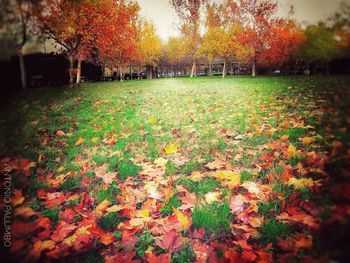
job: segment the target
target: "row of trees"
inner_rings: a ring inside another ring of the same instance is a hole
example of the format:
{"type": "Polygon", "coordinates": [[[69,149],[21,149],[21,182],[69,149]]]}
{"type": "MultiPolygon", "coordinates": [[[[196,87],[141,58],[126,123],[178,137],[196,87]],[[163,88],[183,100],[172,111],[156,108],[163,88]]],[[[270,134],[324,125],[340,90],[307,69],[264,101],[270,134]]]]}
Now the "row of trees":
{"type": "MultiPolygon", "coordinates": [[[[252,75],[255,76],[257,66],[264,67],[279,67],[284,66],[290,71],[289,65],[303,62],[308,64],[316,62],[323,62],[329,71],[328,63],[335,58],[349,56],[350,38],[349,20],[350,16],[350,5],[343,4],[342,8],[343,12],[338,14],[324,22],[316,25],[310,25],[304,29],[292,17],[295,10],[292,6],[287,16],[282,18],[277,16],[278,7],[276,3],[270,0],[227,0],[219,1],[199,0],[172,0],[171,2],[177,12],[181,22],[180,28],[183,36],[177,39],[171,39],[168,44],[171,48],[171,43],[183,41],[182,45],[190,48],[188,49],[182,48],[182,54],[177,56],[176,62],[169,56],[169,63],[186,64],[191,57],[193,70],[200,59],[208,62],[210,76],[213,61],[220,59],[223,61],[223,78],[227,73],[227,62],[232,61],[242,62],[250,66],[252,75]],[[200,25],[201,21],[205,28],[204,36],[200,37],[200,25]],[[199,14],[206,14],[202,18],[199,14]]],[[[192,70],[191,77],[196,73],[192,70]]]]}
{"type": "Polygon", "coordinates": [[[75,81],[80,82],[82,60],[99,64],[104,67],[117,68],[121,77],[125,67],[131,65],[140,72],[147,66],[152,79],[153,68],[160,66],[176,69],[191,68],[191,77],[196,76],[198,61],[206,61],[211,76],[213,62],[219,59],[223,61],[223,78],[226,74],[228,62],[239,61],[251,66],[251,74],[255,77],[257,65],[266,67],[288,65],[292,62],[305,61],[321,61],[327,65],[331,59],[348,54],[350,44],[349,21],[349,6],[344,6],[344,13],[336,15],[326,23],[308,26],[305,30],[292,18],[293,8],[285,18],[277,17],[278,5],[270,0],[223,0],[219,1],[201,0],[169,0],[178,15],[180,22],[179,26],[181,34],[179,37],[171,37],[163,44],[152,22],[141,17],[139,5],[133,0],[82,0],[76,1],[54,0],[0,0],[2,8],[0,23],[3,38],[10,39],[18,51],[21,70],[22,87],[26,87],[26,80],[22,49],[32,34],[44,39],[53,39],[57,45],[57,50],[66,54],[69,61],[69,72],[70,86],[75,81]],[[201,34],[201,28],[205,28],[205,33],[201,34]]]}

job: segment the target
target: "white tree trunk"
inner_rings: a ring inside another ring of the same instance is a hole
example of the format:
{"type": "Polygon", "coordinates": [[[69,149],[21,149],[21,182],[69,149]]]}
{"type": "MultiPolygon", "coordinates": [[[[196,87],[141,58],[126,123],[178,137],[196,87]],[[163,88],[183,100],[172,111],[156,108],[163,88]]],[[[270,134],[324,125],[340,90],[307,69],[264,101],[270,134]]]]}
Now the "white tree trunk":
{"type": "Polygon", "coordinates": [[[225,78],[226,74],[226,66],[227,62],[225,59],[223,69],[222,78],[225,78]]]}
{"type": "Polygon", "coordinates": [[[81,63],[82,63],[81,59],[78,59],[77,72],[76,84],[79,84],[81,80],[81,63]]]}
{"type": "Polygon", "coordinates": [[[69,55],[69,87],[73,87],[74,85],[74,60],[72,55],[69,55]]]}
{"type": "Polygon", "coordinates": [[[193,78],[195,76],[196,64],[194,60],[193,62],[191,72],[191,73],[190,77],[193,78]]]}

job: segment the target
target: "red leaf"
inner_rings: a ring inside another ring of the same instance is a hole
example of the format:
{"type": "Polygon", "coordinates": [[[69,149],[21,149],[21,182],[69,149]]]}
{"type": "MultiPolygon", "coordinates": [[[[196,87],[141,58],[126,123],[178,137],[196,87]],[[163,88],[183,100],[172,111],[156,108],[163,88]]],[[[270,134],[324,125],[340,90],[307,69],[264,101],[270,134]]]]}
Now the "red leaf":
{"type": "Polygon", "coordinates": [[[150,263],[170,263],[171,259],[171,254],[169,253],[165,253],[167,254],[161,254],[157,256],[158,255],[153,254],[149,254],[147,257],[147,262],[150,263]]]}
{"type": "Polygon", "coordinates": [[[160,248],[168,250],[171,252],[174,252],[179,250],[183,244],[182,239],[181,241],[181,236],[178,235],[175,230],[174,230],[167,232],[167,233],[156,240],[156,243],[160,248]]]}

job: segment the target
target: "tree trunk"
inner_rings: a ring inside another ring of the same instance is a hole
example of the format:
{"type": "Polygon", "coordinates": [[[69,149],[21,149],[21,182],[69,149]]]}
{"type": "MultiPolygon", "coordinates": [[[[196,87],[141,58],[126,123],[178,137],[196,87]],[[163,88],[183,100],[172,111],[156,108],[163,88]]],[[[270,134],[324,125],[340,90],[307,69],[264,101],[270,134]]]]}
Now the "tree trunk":
{"type": "Polygon", "coordinates": [[[77,72],[76,84],[79,84],[81,80],[81,63],[82,63],[81,59],[78,59],[77,72]]]}
{"type": "Polygon", "coordinates": [[[119,70],[120,82],[123,82],[123,74],[121,66],[119,66],[119,70]]]}
{"type": "Polygon", "coordinates": [[[225,78],[226,74],[226,66],[227,62],[225,59],[223,69],[222,78],[225,78]]]}
{"type": "Polygon", "coordinates": [[[149,68],[149,78],[152,79],[153,79],[153,68],[151,65],[149,68]]]}
{"type": "Polygon", "coordinates": [[[20,68],[21,85],[21,86],[24,91],[27,87],[26,72],[23,53],[23,48],[20,48],[18,51],[19,62],[20,68]]]}
{"type": "Polygon", "coordinates": [[[256,59],[254,58],[252,66],[252,76],[255,77],[256,75],[256,59]]]}
{"type": "Polygon", "coordinates": [[[209,76],[213,76],[212,63],[210,60],[209,65],[209,69],[208,74],[209,76]]]}
{"type": "Polygon", "coordinates": [[[74,60],[72,55],[69,55],[69,87],[73,87],[74,85],[74,60]]]}
{"type": "Polygon", "coordinates": [[[191,73],[190,77],[193,78],[194,77],[195,67],[196,65],[194,61],[193,62],[191,72],[191,73]]]}

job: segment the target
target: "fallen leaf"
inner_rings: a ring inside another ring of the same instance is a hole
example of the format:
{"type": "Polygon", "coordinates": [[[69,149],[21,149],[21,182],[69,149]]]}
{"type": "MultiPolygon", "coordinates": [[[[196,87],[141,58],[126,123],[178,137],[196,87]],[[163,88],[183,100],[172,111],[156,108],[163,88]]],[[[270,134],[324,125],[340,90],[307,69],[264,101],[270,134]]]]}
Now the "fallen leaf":
{"type": "Polygon", "coordinates": [[[205,194],[205,200],[208,204],[212,204],[211,203],[219,201],[219,200],[221,196],[221,192],[207,192],[209,193],[205,194]]]}
{"type": "Polygon", "coordinates": [[[168,162],[168,160],[162,157],[159,158],[154,161],[154,163],[159,167],[164,167],[168,162]]]}
{"type": "Polygon", "coordinates": [[[156,255],[152,253],[153,254],[148,254],[147,257],[147,262],[150,263],[170,263],[171,259],[171,254],[169,253],[164,254],[156,255]]]}
{"type": "Polygon", "coordinates": [[[315,139],[311,137],[302,137],[304,138],[299,138],[299,140],[302,144],[307,145],[315,141],[315,139]]]}
{"type": "Polygon", "coordinates": [[[178,251],[182,247],[183,243],[180,235],[177,234],[175,230],[171,230],[156,240],[156,244],[161,248],[167,250],[172,253],[178,251]]]}
{"type": "Polygon", "coordinates": [[[62,130],[58,130],[56,133],[57,136],[60,137],[66,136],[66,135],[62,130]]]}
{"type": "Polygon", "coordinates": [[[181,224],[183,228],[183,230],[187,230],[192,224],[192,223],[188,216],[187,216],[180,211],[176,208],[173,207],[173,211],[178,220],[181,224]]]}
{"type": "Polygon", "coordinates": [[[166,155],[168,155],[173,154],[178,152],[178,146],[172,143],[170,143],[164,148],[166,155]]]}
{"type": "Polygon", "coordinates": [[[84,144],[85,139],[81,137],[79,137],[75,144],[77,146],[82,144],[83,142],[84,144]]]}

